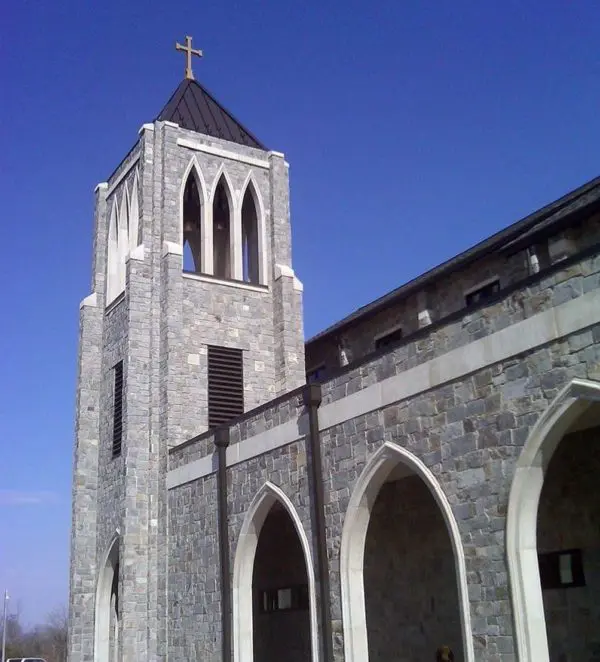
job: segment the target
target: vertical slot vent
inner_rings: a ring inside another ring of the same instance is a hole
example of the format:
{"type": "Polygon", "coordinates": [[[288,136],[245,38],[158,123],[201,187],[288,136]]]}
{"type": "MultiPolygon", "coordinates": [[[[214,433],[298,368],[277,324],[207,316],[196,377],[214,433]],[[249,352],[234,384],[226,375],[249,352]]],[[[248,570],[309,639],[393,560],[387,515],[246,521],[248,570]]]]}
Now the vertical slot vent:
{"type": "Polygon", "coordinates": [[[214,428],[244,413],[243,355],[242,349],[228,348],[216,346],[208,346],[208,428],[214,428]]]}
{"type": "Polygon", "coordinates": [[[112,456],[116,457],[121,454],[123,425],[123,362],[121,361],[114,366],[113,416],[112,456]]]}

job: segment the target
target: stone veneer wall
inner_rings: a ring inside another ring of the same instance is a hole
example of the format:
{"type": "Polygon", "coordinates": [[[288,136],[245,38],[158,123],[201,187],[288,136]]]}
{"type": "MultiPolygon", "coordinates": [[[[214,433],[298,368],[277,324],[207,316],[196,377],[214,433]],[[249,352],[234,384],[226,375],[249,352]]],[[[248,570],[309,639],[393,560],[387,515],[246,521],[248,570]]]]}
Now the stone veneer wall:
{"type": "Polygon", "coordinates": [[[185,662],[194,659],[210,662],[220,662],[220,640],[221,632],[220,609],[218,528],[216,504],[216,477],[214,474],[201,481],[196,481],[169,493],[168,582],[168,655],[170,660],[185,662]]]}
{"type": "Polygon", "coordinates": [[[307,662],[310,658],[310,620],[308,608],[270,613],[261,613],[257,608],[260,591],[308,584],[306,563],[301,545],[293,523],[285,509],[273,507],[265,521],[259,537],[253,574],[254,612],[254,653],[256,661],[267,662],[307,662]]]}
{"type": "Polygon", "coordinates": [[[586,585],[582,587],[561,589],[548,589],[543,592],[547,631],[552,662],[597,662],[600,658],[600,490],[598,482],[600,474],[600,427],[569,434],[561,442],[550,463],[541,495],[538,516],[538,552],[547,552],[574,549],[582,549],[586,585]]]}
{"type": "MultiPolygon", "coordinates": [[[[302,400],[302,393],[298,391],[289,394],[270,403],[266,406],[262,406],[244,416],[241,420],[232,424],[230,430],[230,444],[233,446],[251,437],[266,431],[271,430],[287,422],[301,420],[300,428],[307,429],[301,417],[304,412],[304,406],[302,400]]],[[[189,463],[212,454],[214,450],[214,434],[209,431],[191,439],[187,442],[171,449],[169,457],[169,468],[174,469],[184,466],[189,463]]]]}
{"type": "MultiPolygon", "coordinates": [[[[430,284],[421,292],[413,293],[366,319],[350,325],[342,334],[352,361],[356,361],[375,351],[375,337],[400,326],[405,337],[419,330],[418,312],[425,307],[430,311],[431,321],[436,322],[465,308],[465,292],[489,279],[499,277],[501,288],[508,288],[529,276],[527,252],[522,250],[507,257],[500,255],[491,255],[483,258],[455,273],[430,284]]],[[[340,339],[325,337],[307,345],[306,352],[306,365],[308,370],[325,364],[330,372],[339,369],[338,343],[340,339]]],[[[571,253],[583,250],[600,242],[600,215],[596,214],[580,226],[570,230],[568,234],[571,253]]],[[[547,242],[535,247],[541,269],[550,267],[547,242]]]]}
{"type": "MultiPolygon", "coordinates": [[[[173,662],[185,662],[197,655],[205,662],[221,662],[220,642],[221,630],[218,532],[217,525],[216,473],[169,491],[169,638],[169,659],[173,662]]],[[[250,503],[266,482],[270,481],[281,487],[294,506],[312,545],[312,523],[308,482],[307,456],[304,439],[228,469],[228,504],[229,538],[232,568],[243,522],[250,503]]]]}
{"type": "Polygon", "coordinates": [[[600,256],[596,253],[526,284],[521,288],[490,304],[467,312],[461,317],[452,318],[448,323],[429,330],[425,329],[415,339],[407,338],[406,342],[384,354],[376,356],[353,369],[346,371],[323,384],[323,404],[335,401],[394,375],[400,374],[409,369],[506,328],[544,311],[548,310],[600,288],[600,256]]]}
{"type": "Polygon", "coordinates": [[[450,645],[458,661],[463,659],[457,583],[452,546],[442,514],[425,483],[418,476],[409,476],[383,485],[372,510],[365,546],[364,569],[364,582],[370,660],[432,660],[437,647],[444,644],[450,645]]]}
{"type": "Polygon", "coordinates": [[[304,382],[304,365],[302,319],[302,295],[289,274],[280,275],[277,264],[291,270],[291,244],[288,197],[288,174],[282,155],[236,145],[166,124],[160,129],[163,134],[160,157],[163,169],[153,187],[161,193],[162,219],[160,246],[162,267],[161,282],[161,381],[168,442],[170,448],[208,429],[206,372],[207,344],[244,348],[245,410],[251,409],[304,382]],[[210,278],[182,274],[181,240],[180,192],[193,163],[201,172],[204,208],[210,204],[211,195],[224,173],[236,208],[250,176],[264,211],[264,248],[266,269],[264,286],[252,289],[232,282],[225,285],[210,278]],[[209,150],[217,150],[216,154],[180,145],[181,140],[209,150]],[[241,162],[246,156],[251,162],[241,162]]]}
{"type": "Polygon", "coordinates": [[[182,349],[185,360],[182,366],[182,401],[196,403],[191,414],[182,420],[182,438],[190,438],[206,429],[208,420],[207,383],[207,344],[243,349],[244,391],[244,409],[248,411],[275,397],[275,358],[273,350],[275,341],[273,325],[269,322],[272,316],[273,296],[271,291],[251,291],[219,284],[183,278],[183,326],[182,349]]]}
{"type": "Polygon", "coordinates": [[[97,563],[100,564],[108,551],[109,545],[122,524],[121,515],[121,506],[123,494],[123,479],[124,465],[123,454],[113,458],[112,453],[113,427],[114,366],[123,359],[123,446],[126,439],[126,426],[127,400],[125,396],[127,387],[127,364],[125,360],[128,340],[128,318],[127,301],[121,298],[104,314],[103,363],[100,399],[99,476],[98,504],[97,563]]]}
{"type": "MultiPolygon", "coordinates": [[[[504,541],[508,495],[516,462],[534,424],[560,391],[574,377],[600,380],[600,323],[453,379],[396,402],[362,413],[348,408],[348,418],[321,431],[327,542],[329,556],[335,660],[344,660],[341,598],[340,539],[350,497],[367,462],[385,441],[398,445],[416,456],[433,474],[449,503],[456,520],[465,557],[470,621],[476,662],[514,662],[515,650],[504,541]]],[[[545,276],[498,301],[430,331],[363,365],[350,370],[323,385],[322,412],[327,406],[395,375],[402,375],[409,369],[545,311],[600,289],[600,258],[595,255],[545,276]]],[[[231,553],[233,562],[242,522],[252,500],[268,479],[280,487],[295,506],[314,553],[307,470],[309,461],[302,430],[303,410],[299,396],[293,395],[251,414],[249,427],[236,423],[232,432],[241,453],[245,449],[244,440],[274,427],[280,410],[286,413],[280,423],[298,420],[298,439],[228,468],[228,493],[231,553]]],[[[190,521],[211,521],[216,528],[214,473],[170,490],[172,536],[190,521]],[[181,501],[192,490],[201,497],[181,501]]],[[[191,605],[197,616],[181,631],[188,652],[218,618],[218,607],[211,598],[209,609],[191,605]]],[[[180,467],[212,452],[209,438],[203,437],[170,454],[171,467],[180,467]]],[[[180,580],[169,583],[170,600],[175,603],[188,599],[182,574],[180,580]]],[[[188,557],[205,555],[201,534],[188,545],[188,557]]],[[[182,554],[171,560],[171,572],[179,573],[182,554]]],[[[212,547],[204,557],[207,564],[218,564],[212,547]]],[[[212,644],[207,660],[218,659],[218,642],[212,644]]],[[[185,659],[178,650],[172,660],[185,659]]]]}

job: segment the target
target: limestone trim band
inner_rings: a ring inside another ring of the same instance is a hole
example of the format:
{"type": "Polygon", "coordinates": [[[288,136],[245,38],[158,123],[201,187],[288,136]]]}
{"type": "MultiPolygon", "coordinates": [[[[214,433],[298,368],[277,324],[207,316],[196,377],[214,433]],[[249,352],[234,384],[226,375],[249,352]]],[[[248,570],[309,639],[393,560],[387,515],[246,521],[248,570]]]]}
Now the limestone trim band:
{"type": "Polygon", "coordinates": [[[207,145],[184,138],[177,138],[177,145],[182,147],[216,156],[266,169],[270,169],[270,163],[267,161],[233,152],[228,150],[207,145]]]}
{"type": "Polygon", "coordinates": [[[186,279],[199,281],[214,284],[224,285],[230,287],[263,293],[269,293],[269,287],[265,285],[255,285],[239,281],[220,279],[209,274],[205,275],[184,272],[182,275],[186,279]]]}
{"type": "MultiPolygon", "coordinates": [[[[595,290],[551,309],[542,312],[490,335],[472,342],[334,402],[321,406],[319,412],[319,427],[322,431],[343,422],[409,398],[492,365],[582,330],[600,322],[600,290],[595,290]]],[[[298,418],[237,443],[228,449],[227,462],[230,466],[293,442],[307,434],[306,415],[298,418]]],[[[169,471],[167,475],[167,486],[171,489],[214,472],[211,455],[169,471]]]]}

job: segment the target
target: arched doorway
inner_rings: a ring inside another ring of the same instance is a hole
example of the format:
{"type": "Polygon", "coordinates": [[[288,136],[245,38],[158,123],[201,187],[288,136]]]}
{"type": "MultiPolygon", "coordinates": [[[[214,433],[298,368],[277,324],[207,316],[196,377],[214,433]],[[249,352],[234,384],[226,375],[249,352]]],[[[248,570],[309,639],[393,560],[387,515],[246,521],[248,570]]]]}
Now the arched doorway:
{"type": "Polygon", "coordinates": [[[565,662],[593,659],[592,652],[600,647],[600,521],[600,490],[597,483],[600,470],[600,383],[587,380],[573,380],[554,400],[533,428],[518,461],[510,493],[507,526],[507,551],[519,661],[524,662],[565,662]]]}
{"type": "Polygon", "coordinates": [[[117,535],[111,543],[100,570],[98,579],[95,610],[95,651],[94,658],[95,662],[117,662],[119,653],[119,637],[120,633],[119,624],[119,539],[117,535]]]}
{"type": "Polygon", "coordinates": [[[318,651],[314,572],[308,539],[297,513],[286,495],[275,485],[267,482],[253,500],[242,526],[235,557],[233,576],[233,615],[234,661],[239,662],[278,662],[283,659],[293,662],[318,661],[318,651]]]}
{"type": "Polygon", "coordinates": [[[383,659],[432,659],[438,646],[449,645],[460,660],[474,661],[470,622],[464,554],[457,525],[447,500],[434,476],[420,460],[404,449],[392,443],[386,443],[372,457],[358,480],[350,501],[343,527],[340,556],[345,662],[356,662],[383,659]]]}

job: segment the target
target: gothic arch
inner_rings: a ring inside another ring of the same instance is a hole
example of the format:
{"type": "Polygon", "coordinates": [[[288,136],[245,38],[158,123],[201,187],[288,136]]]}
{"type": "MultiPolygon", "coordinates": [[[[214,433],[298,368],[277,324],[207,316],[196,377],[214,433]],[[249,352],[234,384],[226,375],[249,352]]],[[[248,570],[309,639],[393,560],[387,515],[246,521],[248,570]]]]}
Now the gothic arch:
{"type": "MultiPolygon", "coordinates": [[[[257,273],[255,279],[249,278],[250,281],[263,284],[266,283],[266,276],[267,272],[266,263],[265,216],[263,202],[253,172],[249,171],[241,190],[240,203],[240,210],[242,229],[242,257],[244,264],[248,256],[245,252],[245,246],[246,242],[251,243],[251,232],[244,214],[244,206],[246,199],[246,195],[249,193],[251,197],[255,216],[256,268],[257,273]]],[[[243,268],[242,272],[244,277],[251,271],[249,268],[243,268]]]]}
{"type": "Polygon", "coordinates": [[[139,186],[138,172],[136,168],[133,180],[131,194],[128,199],[129,217],[129,252],[131,253],[140,243],[139,204],[139,194],[138,190],[139,186]]]}
{"type": "Polygon", "coordinates": [[[309,541],[301,521],[291,501],[279,487],[267,481],[255,496],[245,516],[238,540],[233,569],[233,638],[234,662],[254,662],[253,637],[253,601],[252,586],[254,562],[261,528],[273,504],[277,501],[285,508],[295,527],[304,555],[308,580],[312,662],[318,662],[319,653],[316,604],[316,585],[309,541]]]}
{"type": "Polygon", "coordinates": [[[234,210],[236,207],[237,199],[235,195],[235,191],[230,177],[223,162],[219,167],[214,178],[209,201],[209,205],[212,206],[218,185],[222,179],[225,181],[225,189],[228,196],[229,203],[231,206],[231,214],[233,215],[234,210]]]}
{"type": "Polygon", "coordinates": [[[118,293],[122,292],[125,288],[126,282],[126,263],[129,252],[129,221],[128,198],[128,188],[125,182],[121,195],[121,202],[117,217],[117,222],[118,232],[117,236],[118,250],[118,293]]]}
{"type": "Polygon", "coordinates": [[[517,463],[509,497],[507,519],[506,544],[518,656],[520,662],[549,662],[549,653],[537,551],[537,516],[540,497],[548,465],[563,436],[593,401],[600,401],[600,382],[578,379],[573,379],[555,398],[535,424],[524,446],[517,463]]]}
{"type": "Polygon", "coordinates": [[[436,478],[420,459],[405,449],[390,442],[385,442],[368,461],[355,486],[345,515],[340,548],[340,571],[345,662],[366,662],[369,658],[363,572],[365,545],[371,510],[381,487],[394,467],[402,463],[423,480],[441,510],[453,548],[460,607],[461,624],[465,661],[471,662],[475,661],[472,637],[465,558],[459,529],[446,496],[436,478]]]}
{"type": "Polygon", "coordinates": [[[209,202],[210,212],[210,230],[212,242],[212,273],[218,277],[235,278],[238,271],[237,265],[241,247],[241,226],[235,191],[230,178],[222,163],[215,176],[209,202]],[[219,202],[216,198],[221,186],[225,194],[228,209],[227,218],[219,219],[215,211],[215,204],[219,202]]]}
{"type": "Polygon", "coordinates": [[[118,289],[119,281],[119,264],[118,241],[118,213],[116,200],[113,200],[111,212],[109,220],[109,226],[107,248],[107,267],[106,290],[106,303],[109,304],[119,293],[118,289]]]}
{"type": "Polygon", "coordinates": [[[195,257],[195,271],[198,272],[202,271],[207,273],[207,246],[212,244],[212,226],[207,220],[213,216],[209,214],[207,202],[207,187],[200,167],[196,157],[194,156],[190,160],[181,180],[179,202],[180,200],[179,241],[183,250],[186,241],[185,222],[184,214],[185,210],[185,193],[190,176],[194,178],[198,195],[200,210],[199,226],[200,238],[200,248],[195,257]]]}
{"type": "Polygon", "coordinates": [[[96,591],[95,614],[94,662],[107,662],[111,659],[110,652],[110,620],[111,610],[114,606],[113,593],[113,586],[118,577],[120,535],[117,530],[113,537],[102,560],[99,571],[96,591]]]}

